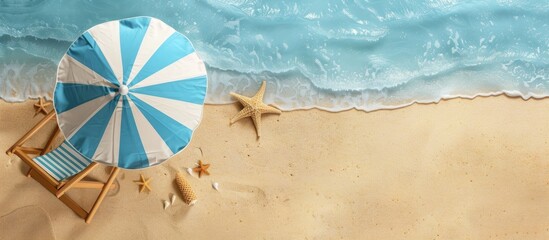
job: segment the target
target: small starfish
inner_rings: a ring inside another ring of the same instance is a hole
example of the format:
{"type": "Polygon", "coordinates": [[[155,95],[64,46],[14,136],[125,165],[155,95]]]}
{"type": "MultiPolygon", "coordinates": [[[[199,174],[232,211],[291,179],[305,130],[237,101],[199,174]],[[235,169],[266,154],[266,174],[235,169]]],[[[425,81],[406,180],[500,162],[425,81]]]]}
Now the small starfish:
{"type": "Polygon", "coordinates": [[[44,102],[43,98],[39,98],[39,100],[38,102],[34,104],[35,114],[34,116],[39,115],[37,114],[42,113],[46,115],[48,114],[46,107],[51,105],[51,102],[44,102]]]}
{"type": "Polygon", "coordinates": [[[263,98],[266,87],[266,81],[263,81],[261,86],[257,93],[251,98],[234,93],[230,93],[233,97],[237,99],[244,107],[240,112],[231,119],[231,124],[243,118],[247,117],[251,117],[253,121],[257,134],[258,139],[261,134],[261,115],[263,114],[272,113],[281,114],[280,110],[276,108],[263,103],[263,98]]]}
{"type": "Polygon", "coordinates": [[[202,173],[207,174],[205,175],[210,175],[210,174],[207,169],[210,167],[210,164],[203,164],[201,160],[198,161],[198,166],[194,168],[193,169],[194,172],[198,172],[199,178],[201,177],[202,173]]]}
{"type": "Polygon", "coordinates": [[[149,193],[152,190],[149,184],[152,178],[146,179],[144,177],[141,173],[140,176],[140,180],[136,180],[133,182],[135,182],[139,185],[140,189],[139,191],[140,193],[144,191],[146,189],[147,189],[149,193]]]}

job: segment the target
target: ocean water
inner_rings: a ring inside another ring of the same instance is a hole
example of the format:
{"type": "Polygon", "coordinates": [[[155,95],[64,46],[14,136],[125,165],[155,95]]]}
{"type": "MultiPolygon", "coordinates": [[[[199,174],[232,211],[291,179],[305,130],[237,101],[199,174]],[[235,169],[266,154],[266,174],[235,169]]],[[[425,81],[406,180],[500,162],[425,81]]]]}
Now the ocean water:
{"type": "Polygon", "coordinates": [[[0,97],[8,101],[20,101],[30,97],[51,96],[57,63],[73,40],[87,29],[101,22],[135,16],[146,15],[161,19],[189,37],[202,59],[206,62],[209,76],[208,103],[219,104],[232,102],[229,91],[253,95],[262,80],[268,80],[266,102],[273,103],[286,110],[312,108],[338,111],[353,108],[369,110],[400,107],[416,102],[436,102],[443,98],[501,94],[540,98],[549,96],[549,0],[497,0],[475,1],[443,0],[386,0],[382,1],[354,0],[188,0],[184,1],[90,0],[0,0],[0,97]]]}

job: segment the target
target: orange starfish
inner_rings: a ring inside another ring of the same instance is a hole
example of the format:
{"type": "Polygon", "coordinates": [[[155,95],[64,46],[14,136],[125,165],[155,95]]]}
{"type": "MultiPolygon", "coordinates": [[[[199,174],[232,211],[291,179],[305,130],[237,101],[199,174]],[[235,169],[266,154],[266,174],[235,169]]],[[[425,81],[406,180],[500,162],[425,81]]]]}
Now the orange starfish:
{"type": "Polygon", "coordinates": [[[201,177],[202,174],[210,175],[210,174],[207,169],[210,167],[210,164],[203,164],[201,160],[198,161],[198,166],[194,168],[193,169],[194,172],[198,172],[199,177],[201,177]]]}
{"type": "Polygon", "coordinates": [[[141,173],[140,176],[140,180],[133,181],[138,184],[140,188],[139,193],[143,192],[146,188],[147,189],[149,193],[152,190],[149,184],[149,183],[152,178],[146,179],[145,178],[141,173]]]}
{"type": "Polygon", "coordinates": [[[34,104],[35,114],[35,116],[39,114],[40,113],[42,113],[46,115],[48,114],[46,107],[51,105],[51,102],[44,102],[43,98],[39,98],[39,100],[38,102],[34,104]]]}

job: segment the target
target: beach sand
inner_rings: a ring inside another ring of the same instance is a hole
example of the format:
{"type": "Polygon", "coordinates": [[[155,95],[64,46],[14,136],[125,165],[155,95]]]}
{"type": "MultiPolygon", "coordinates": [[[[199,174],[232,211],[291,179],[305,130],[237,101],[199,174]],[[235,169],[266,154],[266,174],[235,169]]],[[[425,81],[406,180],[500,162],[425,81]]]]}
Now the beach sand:
{"type": "MultiPolygon", "coordinates": [[[[0,155],[0,239],[207,239],[549,239],[549,100],[528,100],[499,96],[472,100],[456,99],[434,104],[416,104],[402,109],[377,111],[368,113],[354,110],[336,113],[313,110],[285,112],[281,115],[264,116],[262,137],[258,141],[250,119],[242,120],[230,126],[229,119],[240,110],[240,105],[206,106],[204,119],[187,149],[163,165],[140,171],[122,171],[117,180],[117,188],[108,195],[91,224],[86,223],[33,180],[23,175],[27,168],[16,156],[0,155]],[[193,166],[201,158],[199,147],[204,151],[204,162],[211,164],[209,176],[199,178],[186,175],[198,197],[198,202],[192,207],[185,206],[178,194],[174,180],[176,172],[193,166]],[[152,193],[140,193],[135,183],[141,173],[151,178],[152,193]],[[171,192],[179,197],[173,206],[163,211],[163,201],[169,198],[171,192]],[[212,181],[220,183],[219,192],[211,188],[212,181]]],[[[3,152],[36,122],[32,105],[34,101],[23,103],[0,103],[0,148],[3,152]]],[[[89,208],[98,190],[71,190],[69,194],[89,208]]],[[[98,169],[93,177],[105,179],[107,169],[98,169]]]]}

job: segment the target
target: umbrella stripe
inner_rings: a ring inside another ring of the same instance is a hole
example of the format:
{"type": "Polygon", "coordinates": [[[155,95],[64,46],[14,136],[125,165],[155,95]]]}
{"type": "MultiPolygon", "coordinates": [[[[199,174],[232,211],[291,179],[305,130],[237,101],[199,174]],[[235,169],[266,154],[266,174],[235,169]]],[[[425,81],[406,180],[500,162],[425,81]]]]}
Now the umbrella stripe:
{"type": "Polygon", "coordinates": [[[119,21],[111,21],[103,24],[97,25],[89,30],[88,31],[93,38],[100,49],[101,49],[107,63],[112,69],[117,83],[121,85],[122,79],[122,66],[121,51],[120,46],[121,46],[119,30],[119,21]]]}
{"type": "MultiPolygon", "coordinates": [[[[119,94],[115,95],[112,95],[112,97],[107,101],[103,101],[100,105],[96,105],[97,108],[90,114],[87,116],[78,118],[79,122],[74,128],[72,132],[68,135],[69,131],[65,132],[65,135],[66,139],[70,139],[77,132],[92,118],[107,105],[112,103],[113,99],[114,101],[117,96],[121,96],[119,94]]],[[[57,118],[61,119],[60,117],[63,116],[67,115],[67,113],[71,113],[71,114],[78,108],[82,106],[89,105],[89,104],[94,101],[90,101],[90,103],[82,105],[78,107],[73,110],[68,111],[63,114],[62,114],[57,118]]],[[[63,121],[70,120],[72,120],[69,118],[64,118],[63,121]]],[[[63,125],[60,124],[61,127],[65,127],[64,125],[68,123],[63,123],[63,125]]],[[[78,113],[73,114],[77,116],[78,113]]],[[[110,97],[111,95],[108,96],[105,97],[110,97]]]]}
{"type": "Polygon", "coordinates": [[[72,145],[76,147],[79,152],[86,157],[91,159],[96,151],[100,141],[105,131],[108,122],[113,114],[119,99],[121,95],[117,95],[115,98],[108,103],[99,111],[92,117],[75,133],[70,137],[69,141],[72,145]]]}
{"type": "Polygon", "coordinates": [[[118,166],[125,168],[132,169],[148,167],[149,166],[147,156],[144,149],[139,132],[137,128],[127,96],[123,96],[122,118],[120,128],[120,142],[124,144],[120,144],[120,149],[118,162],[118,166]]]}
{"type": "Polygon", "coordinates": [[[92,100],[118,91],[118,89],[103,86],[89,85],[74,83],[61,83],[61,82],[56,85],[55,94],[56,101],[54,102],[57,113],[59,114],[72,109],[80,105],[92,100]]]}
{"type": "Polygon", "coordinates": [[[129,94],[130,99],[132,100],[144,116],[162,138],[164,142],[168,145],[173,153],[176,153],[183,149],[188,143],[192,135],[192,130],[175,120],[168,116],[141,100],[131,94],[129,94]]]}
{"type": "Polygon", "coordinates": [[[180,59],[193,52],[194,50],[188,39],[180,33],[175,32],[158,48],[135,77],[128,85],[128,88],[140,82],[151,75],[160,70],[180,59]]]}
{"type": "Polygon", "coordinates": [[[176,31],[171,27],[159,20],[154,18],[151,18],[149,26],[139,49],[129,76],[126,85],[130,84],[132,80],[139,73],[142,68],[161,45],[176,31]]]}
{"type": "Polygon", "coordinates": [[[57,76],[58,82],[63,83],[75,83],[92,85],[112,87],[118,87],[105,79],[95,72],[73,58],[67,54],[65,54],[59,65],[57,76]]]}
{"type": "Polygon", "coordinates": [[[97,44],[94,39],[89,32],[86,32],[78,38],[71,46],[68,51],[67,54],[76,60],[89,68],[101,76],[105,79],[117,86],[119,85],[118,81],[99,46],[97,44]]]}
{"type": "Polygon", "coordinates": [[[120,21],[119,35],[120,37],[120,46],[123,65],[123,84],[126,85],[135,61],[136,56],[139,50],[140,46],[147,31],[151,18],[145,17],[139,17],[141,18],[126,19],[120,21]]]}
{"type": "Polygon", "coordinates": [[[146,152],[150,166],[157,164],[166,159],[167,159],[174,154],[171,150],[166,144],[150,123],[136,105],[132,102],[130,105],[135,120],[136,126],[139,131],[141,139],[143,146],[146,150],[146,152]]]}
{"type": "Polygon", "coordinates": [[[173,63],[153,74],[148,77],[142,81],[134,85],[133,88],[138,88],[153,85],[176,81],[183,79],[190,79],[195,77],[202,76],[206,75],[206,69],[204,64],[199,58],[196,52],[194,52],[173,63]]]}
{"type": "Polygon", "coordinates": [[[190,42],[186,37],[158,19],[150,17],[137,17],[108,22],[93,27],[80,36],[71,46],[61,61],[57,72],[58,82],[54,93],[55,107],[60,127],[67,140],[67,144],[61,145],[56,153],[50,154],[48,159],[41,159],[46,164],[50,164],[56,176],[65,176],[86,165],[92,160],[128,169],[144,168],[159,164],[183,149],[189,142],[202,117],[207,85],[206,66],[198,56],[190,42]],[[59,159],[71,159],[61,167],[59,159]],[[120,92],[118,88],[123,86],[124,91],[120,92]]]}
{"type": "Polygon", "coordinates": [[[202,116],[203,106],[202,104],[197,104],[179,101],[166,98],[162,98],[154,96],[135,93],[132,93],[132,96],[136,97],[145,102],[149,105],[165,115],[173,119],[188,128],[193,130],[197,127],[202,116]]]}
{"type": "MultiPolygon", "coordinates": [[[[58,115],[59,125],[65,135],[65,136],[69,137],[78,129],[101,108],[116,96],[113,94],[100,97],[73,108],[58,115]]],[[[56,98],[54,102],[58,100],[56,98]]]]}
{"type": "Polygon", "coordinates": [[[132,92],[177,100],[197,104],[203,104],[204,102],[206,91],[206,76],[202,76],[193,78],[181,80],[154,85],[138,88],[132,89],[132,92]]]}
{"type": "Polygon", "coordinates": [[[119,100],[116,109],[108,123],[104,134],[98,146],[98,152],[97,150],[92,159],[112,165],[117,165],[118,163],[120,140],[120,128],[121,124],[123,104],[121,100],[119,100]]]}

